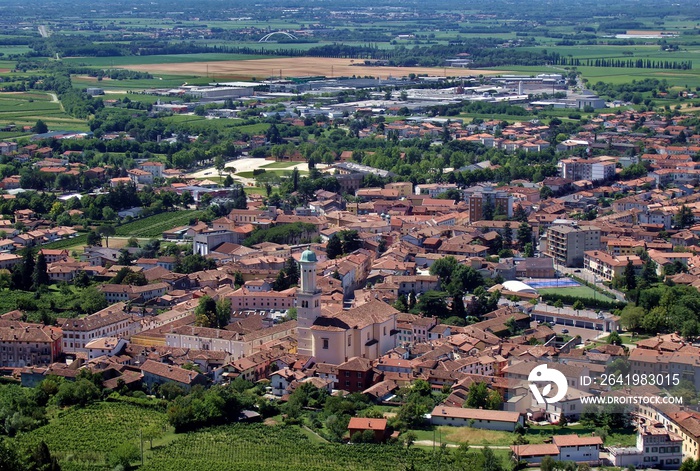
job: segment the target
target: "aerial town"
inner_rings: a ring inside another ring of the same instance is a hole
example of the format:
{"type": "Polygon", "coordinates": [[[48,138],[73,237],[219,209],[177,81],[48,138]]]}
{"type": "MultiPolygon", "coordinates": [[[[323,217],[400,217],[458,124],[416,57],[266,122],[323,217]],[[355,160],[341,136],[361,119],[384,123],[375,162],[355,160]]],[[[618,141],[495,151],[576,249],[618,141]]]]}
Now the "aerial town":
{"type": "MultiPolygon", "coordinates": [[[[150,7],[118,13],[119,24],[94,10],[69,28],[71,16],[0,22],[0,105],[0,470],[23,470],[436,469],[471,471],[633,469],[700,470],[700,105],[700,79],[679,49],[698,31],[685,16],[651,32],[649,23],[581,29],[546,50],[539,23],[519,24],[513,36],[468,39],[469,21],[438,10],[413,15],[412,9],[274,10],[277,30],[247,16],[204,24],[185,1],[160,24],[150,7]],[[371,22],[455,22],[463,28],[446,39],[391,30],[386,43],[396,54],[359,42],[341,25],[361,23],[371,22]],[[295,24],[325,14],[331,26],[295,24]],[[139,54],[121,49],[127,42],[140,45],[139,54]]],[[[499,28],[486,13],[474,15],[476,28],[499,28]]]]}

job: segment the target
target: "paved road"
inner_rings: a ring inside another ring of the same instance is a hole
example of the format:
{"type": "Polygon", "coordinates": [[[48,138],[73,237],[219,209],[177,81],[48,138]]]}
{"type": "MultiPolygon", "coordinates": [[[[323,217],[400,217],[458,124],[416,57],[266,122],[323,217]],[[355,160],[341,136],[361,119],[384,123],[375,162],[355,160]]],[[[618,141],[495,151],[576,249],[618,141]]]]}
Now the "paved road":
{"type": "Polygon", "coordinates": [[[568,326],[558,325],[554,325],[552,329],[559,334],[567,335],[573,337],[579,335],[584,343],[588,340],[595,340],[600,337],[609,335],[608,333],[594,330],[577,327],[568,326]],[[569,333],[563,334],[562,330],[564,329],[568,330],[569,333]]]}
{"type": "Polygon", "coordinates": [[[44,38],[45,38],[49,37],[49,33],[47,27],[44,25],[40,25],[42,26],[38,26],[38,31],[40,35],[44,38]]]}
{"type": "MultiPolygon", "coordinates": [[[[242,158],[230,161],[226,163],[226,168],[233,167],[237,172],[250,172],[275,162],[271,160],[256,158],[242,158]]],[[[218,173],[214,166],[202,169],[188,175],[189,178],[197,178],[218,177],[218,173]]],[[[308,170],[308,162],[298,162],[288,167],[276,169],[269,169],[267,170],[287,171],[291,172],[295,168],[302,170],[308,170]]],[[[239,181],[245,185],[255,185],[255,178],[248,178],[232,175],[235,181],[239,181]]],[[[316,164],[316,168],[322,170],[328,165],[322,164],[316,164]]],[[[228,172],[224,172],[223,176],[228,175],[228,172]]]]}
{"type": "MultiPolygon", "coordinates": [[[[469,444],[469,449],[480,449],[485,448],[510,450],[510,446],[502,446],[480,445],[473,445],[469,444]]],[[[431,440],[418,440],[414,442],[415,445],[424,446],[433,446],[438,447],[441,445],[440,442],[435,442],[431,440]]],[[[446,447],[451,448],[457,448],[460,446],[455,444],[449,443],[445,443],[446,447]]]]}

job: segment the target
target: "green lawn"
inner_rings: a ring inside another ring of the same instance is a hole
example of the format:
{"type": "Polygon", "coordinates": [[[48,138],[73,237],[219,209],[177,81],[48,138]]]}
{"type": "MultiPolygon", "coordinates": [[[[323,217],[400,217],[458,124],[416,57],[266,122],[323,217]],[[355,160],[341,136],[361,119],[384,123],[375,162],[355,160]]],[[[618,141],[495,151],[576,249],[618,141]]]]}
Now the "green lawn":
{"type": "Polygon", "coordinates": [[[275,56],[216,53],[204,53],[200,54],[183,54],[161,55],[127,56],[103,57],[78,57],[64,58],[63,62],[71,64],[75,64],[99,67],[121,67],[131,65],[158,64],[165,63],[206,62],[244,60],[270,58],[275,56]]]}
{"type": "Polygon", "coordinates": [[[583,285],[575,287],[544,288],[536,290],[541,294],[554,294],[566,296],[571,296],[583,298],[589,298],[608,299],[606,296],[586,286],[583,285]]]}
{"type": "Polygon", "coordinates": [[[163,232],[176,227],[189,224],[190,219],[198,216],[201,212],[196,210],[181,210],[162,213],[144,218],[136,219],[134,221],[121,225],[116,228],[116,236],[129,237],[133,236],[140,237],[160,237],[163,232]]]}
{"type": "Polygon", "coordinates": [[[272,163],[261,166],[261,168],[270,169],[286,169],[294,166],[298,164],[300,162],[287,162],[281,161],[279,162],[272,162],[272,163]]]}
{"type": "Polygon", "coordinates": [[[640,341],[648,339],[652,337],[652,335],[635,333],[629,332],[619,334],[625,344],[635,344],[640,341]]]}
{"type": "MultiPolygon", "coordinates": [[[[290,170],[285,170],[280,169],[276,170],[268,170],[264,173],[267,174],[274,173],[280,176],[290,175],[292,171],[290,170]]],[[[243,178],[254,178],[258,175],[254,175],[252,171],[246,171],[242,172],[239,172],[234,175],[243,178]]],[[[299,173],[301,176],[308,175],[309,172],[306,170],[299,170],[299,173]]]]}
{"type": "Polygon", "coordinates": [[[512,444],[515,439],[515,434],[509,432],[486,430],[469,427],[438,426],[427,429],[420,429],[412,430],[416,435],[418,441],[434,441],[438,443],[446,443],[458,445],[464,443],[477,446],[508,446],[512,444]]]}

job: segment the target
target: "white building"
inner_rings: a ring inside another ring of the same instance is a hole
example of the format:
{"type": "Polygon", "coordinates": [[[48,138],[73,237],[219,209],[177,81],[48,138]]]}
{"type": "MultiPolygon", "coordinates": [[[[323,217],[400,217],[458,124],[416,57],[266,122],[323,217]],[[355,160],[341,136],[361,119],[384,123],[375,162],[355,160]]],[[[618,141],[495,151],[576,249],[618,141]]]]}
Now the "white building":
{"type": "Polygon", "coordinates": [[[558,435],[553,437],[553,442],[559,449],[559,461],[572,461],[576,463],[582,463],[597,464],[599,460],[599,454],[600,448],[603,444],[602,440],[599,436],[580,437],[575,433],[570,435],[558,435]]]}
{"type": "Polygon", "coordinates": [[[87,344],[93,340],[105,337],[129,337],[138,333],[141,329],[141,324],[138,319],[125,311],[126,303],[120,302],[96,313],[83,318],[67,319],[61,327],[63,332],[63,352],[68,353],[88,353],[87,344]]]}
{"type": "Polygon", "coordinates": [[[683,440],[680,436],[667,430],[662,424],[657,422],[652,425],[642,426],[638,433],[636,447],[609,447],[609,458],[613,465],[624,468],[632,466],[636,468],[651,467],[658,469],[678,469],[683,460],[682,446],[683,440]]]}
{"type": "Polygon", "coordinates": [[[523,416],[516,412],[450,407],[439,405],[432,410],[430,420],[433,425],[466,426],[483,429],[513,432],[518,424],[523,425],[523,416]]]}

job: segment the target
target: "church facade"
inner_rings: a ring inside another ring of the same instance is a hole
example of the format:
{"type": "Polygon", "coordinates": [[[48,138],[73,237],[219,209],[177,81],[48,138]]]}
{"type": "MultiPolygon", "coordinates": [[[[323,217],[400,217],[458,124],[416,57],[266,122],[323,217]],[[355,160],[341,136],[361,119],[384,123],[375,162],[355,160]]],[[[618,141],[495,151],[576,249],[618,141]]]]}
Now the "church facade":
{"type": "Polygon", "coordinates": [[[301,285],[297,293],[298,349],[299,354],[313,356],[317,363],[340,364],[355,356],[375,360],[396,346],[396,316],[399,312],[391,306],[379,300],[374,300],[355,308],[337,313],[322,312],[320,305],[321,293],[316,286],[316,254],[308,249],[300,258],[301,285]]]}

